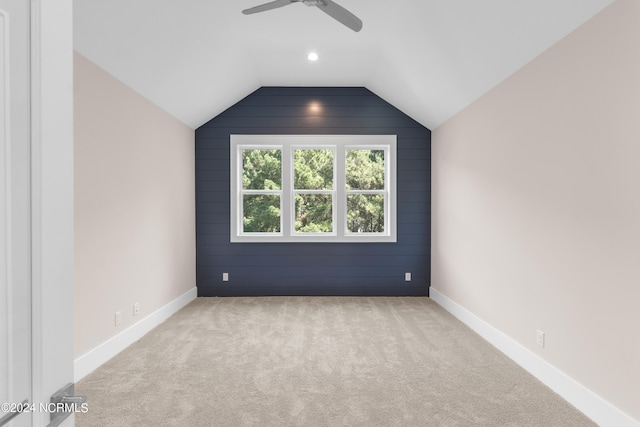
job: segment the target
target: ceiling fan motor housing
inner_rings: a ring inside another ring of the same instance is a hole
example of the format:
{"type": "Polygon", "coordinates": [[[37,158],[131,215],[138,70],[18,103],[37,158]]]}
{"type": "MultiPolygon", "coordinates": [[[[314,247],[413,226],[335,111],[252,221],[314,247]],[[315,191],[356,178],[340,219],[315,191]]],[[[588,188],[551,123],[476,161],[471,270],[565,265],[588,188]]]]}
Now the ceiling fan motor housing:
{"type": "Polygon", "coordinates": [[[310,6],[326,6],[326,2],[322,0],[302,0],[305,5],[310,6]]]}

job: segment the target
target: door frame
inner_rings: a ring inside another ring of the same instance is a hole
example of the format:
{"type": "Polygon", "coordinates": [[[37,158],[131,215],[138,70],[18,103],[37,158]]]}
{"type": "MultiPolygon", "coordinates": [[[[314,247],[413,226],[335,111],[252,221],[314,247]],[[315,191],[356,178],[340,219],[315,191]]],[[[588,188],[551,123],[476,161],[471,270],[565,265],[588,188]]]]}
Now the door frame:
{"type": "MultiPolygon", "coordinates": [[[[73,209],[73,0],[30,0],[31,12],[31,198],[32,248],[32,397],[35,404],[49,402],[52,394],[73,380],[73,305],[74,283],[73,209]]],[[[50,420],[50,413],[34,412],[33,427],[46,426],[50,420]]],[[[72,426],[75,420],[71,416],[60,425],[72,426]]]]}

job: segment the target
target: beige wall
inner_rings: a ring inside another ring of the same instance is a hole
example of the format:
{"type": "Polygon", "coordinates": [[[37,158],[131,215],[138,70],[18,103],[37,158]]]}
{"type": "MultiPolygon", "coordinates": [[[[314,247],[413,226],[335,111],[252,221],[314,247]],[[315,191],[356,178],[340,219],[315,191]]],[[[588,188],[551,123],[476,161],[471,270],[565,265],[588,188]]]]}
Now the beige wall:
{"type": "Polygon", "coordinates": [[[640,0],[619,0],[433,132],[433,190],[432,287],[514,339],[638,421],[640,416],[640,0]],[[546,348],[540,348],[535,344],[536,328],[546,333],[546,348]]]}
{"type": "Polygon", "coordinates": [[[81,356],[151,313],[195,287],[194,131],[148,101],[76,52],[75,57],[75,230],[75,357],[81,356]],[[122,324],[114,326],[114,312],[122,310],[122,324]],[[134,318],[132,306],[136,302],[140,304],[140,314],[134,318]]]}

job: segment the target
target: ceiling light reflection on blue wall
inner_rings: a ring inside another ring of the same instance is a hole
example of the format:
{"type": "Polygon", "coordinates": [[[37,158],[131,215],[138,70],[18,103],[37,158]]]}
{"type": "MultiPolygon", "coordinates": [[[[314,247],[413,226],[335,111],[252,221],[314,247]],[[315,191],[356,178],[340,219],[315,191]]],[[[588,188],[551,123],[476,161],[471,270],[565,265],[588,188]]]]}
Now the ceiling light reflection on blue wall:
{"type": "Polygon", "coordinates": [[[314,100],[308,103],[308,113],[311,115],[318,115],[322,113],[323,111],[323,106],[321,102],[314,100]]]}

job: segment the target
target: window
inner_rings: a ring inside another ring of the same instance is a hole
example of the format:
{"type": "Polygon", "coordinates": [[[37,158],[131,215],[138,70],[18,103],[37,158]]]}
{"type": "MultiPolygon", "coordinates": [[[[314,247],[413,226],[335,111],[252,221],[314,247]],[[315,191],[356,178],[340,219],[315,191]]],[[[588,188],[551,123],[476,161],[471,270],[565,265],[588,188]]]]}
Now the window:
{"type": "Polygon", "coordinates": [[[231,135],[230,153],[231,163],[231,237],[231,242],[396,242],[396,135],[231,135]]]}

